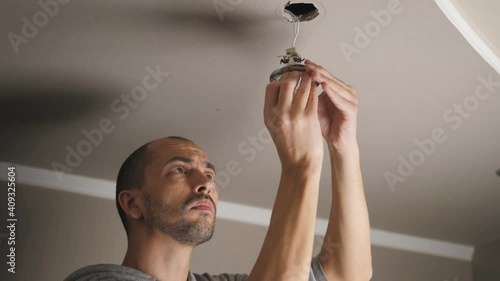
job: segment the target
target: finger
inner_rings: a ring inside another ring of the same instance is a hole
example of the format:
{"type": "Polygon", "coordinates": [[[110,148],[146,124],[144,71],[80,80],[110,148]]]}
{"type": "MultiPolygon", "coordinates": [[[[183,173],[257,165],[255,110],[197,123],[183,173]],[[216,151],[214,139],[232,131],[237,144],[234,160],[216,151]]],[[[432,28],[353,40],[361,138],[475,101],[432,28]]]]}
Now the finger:
{"type": "Polygon", "coordinates": [[[292,102],[295,88],[297,85],[300,74],[298,71],[294,71],[289,74],[287,78],[280,82],[280,87],[278,101],[278,108],[282,110],[282,112],[289,112],[291,107],[292,102]]]}
{"type": "Polygon", "coordinates": [[[329,78],[337,82],[339,85],[348,90],[351,86],[336,77],[323,67],[309,60],[305,60],[305,65],[306,71],[312,72],[313,71],[317,71],[324,76],[329,78]]]}
{"type": "Polygon", "coordinates": [[[328,87],[328,83],[324,82],[320,84],[322,85],[324,91],[329,98],[338,109],[345,112],[351,110],[355,105],[351,102],[338,93],[339,92],[335,90],[330,87],[328,87]]]}
{"type": "Polygon", "coordinates": [[[322,75],[330,79],[335,81],[337,83],[342,87],[346,89],[348,89],[351,87],[348,84],[336,77],[323,67],[319,65],[312,63],[307,63],[309,64],[305,64],[306,71],[310,71],[311,72],[316,71],[318,72],[322,75]]]}
{"type": "Polygon", "coordinates": [[[265,100],[264,109],[264,119],[266,120],[269,115],[270,117],[270,114],[272,110],[276,105],[278,101],[279,90],[280,86],[278,81],[273,81],[266,86],[265,100]]]}
{"type": "Polygon", "coordinates": [[[294,98],[294,100],[293,107],[296,112],[303,112],[306,107],[308,101],[311,88],[312,81],[312,77],[308,74],[307,73],[303,73],[302,75],[302,79],[300,83],[300,85],[294,98]]]}
{"type": "Polygon", "coordinates": [[[309,92],[308,101],[305,110],[308,113],[312,113],[317,114],[318,104],[317,86],[313,80],[311,83],[311,86],[309,92]]]}
{"type": "Polygon", "coordinates": [[[285,72],[279,77],[281,78],[277,80],[280,81],[280,82],[284,80],[288,79],[288,78],[290,74],[290,72],[285,72]]]}
{"type": "Polygon", "coordinates": [[[314,70],[313,74],[313,78],[316,82],[321,83],[322,83],[323,90],[325,90],[325,86],[323,86],[323,83],[326,83],[326,86],[339,93],[342,97],[351,102],[354,103],[357,101],[357,98],[352,90],[348,90],[343,87],[336,82],[336,81],[324,76],[319,72],[314,70]]]}

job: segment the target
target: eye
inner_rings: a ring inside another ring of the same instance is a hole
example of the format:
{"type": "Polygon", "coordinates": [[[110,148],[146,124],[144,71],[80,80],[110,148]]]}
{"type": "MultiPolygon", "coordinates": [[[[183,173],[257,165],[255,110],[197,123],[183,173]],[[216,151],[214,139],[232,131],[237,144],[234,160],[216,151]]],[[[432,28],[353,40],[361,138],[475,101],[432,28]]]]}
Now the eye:
{"type": "Polygon", "coordinates": [[[215,180],[215,174],[213,173],[208,173],[210,180],[215,180]]]}
{"type": "Polygon", "coordinates": [[[174,167],[171,171],[171,172],[179,169],[180,167],[180,170],[184,171],[184,167],[180,166],[178,166],[174,167]]]}
{"type": "MultiPolygon", "coordinates": [[[[184,173],[185,169],[183,166],[178,166],[174,167],[171,171],[172,172],[177,170],[181,171],[178,173],[184,173]]],[[[207,173],[208,176],[211,181],[215,180],[215,174],[213,173],[207,173]]]]}

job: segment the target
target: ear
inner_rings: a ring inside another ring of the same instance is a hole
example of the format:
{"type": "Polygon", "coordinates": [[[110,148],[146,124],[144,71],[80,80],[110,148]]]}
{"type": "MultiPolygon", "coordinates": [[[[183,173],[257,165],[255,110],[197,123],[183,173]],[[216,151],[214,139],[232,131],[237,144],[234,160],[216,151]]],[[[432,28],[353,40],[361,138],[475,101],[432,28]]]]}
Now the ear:
{"type": "Polygon", "coordinates": [[[141,208],[141,202],[139,202],[140,198],[140,191],[134,188],[130,188],[132,189],[126,189],[120,192],[118,196],[118,200],[120,205],[125,213],[129,216],[135,219],[139,219],[143,216],[143,212],[141,208]]]}

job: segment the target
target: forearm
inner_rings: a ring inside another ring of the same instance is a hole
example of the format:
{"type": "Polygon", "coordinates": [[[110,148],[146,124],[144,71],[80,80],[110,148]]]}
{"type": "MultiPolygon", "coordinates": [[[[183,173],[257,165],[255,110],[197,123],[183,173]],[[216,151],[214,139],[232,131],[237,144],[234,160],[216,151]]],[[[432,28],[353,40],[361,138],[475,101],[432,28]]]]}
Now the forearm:
{"type": "Polygon", "coordinates": [[[273,209],[269,228],[259,256],[249,276],[249,281],[282,281],[308,280],[313,245],[321,169],[321,164],[317,167],[306,169],[282,170],[279,188],[273,209]]]}
{"type": "Polygon", "coordinates": [[[329,280],[355,280],[369,280],[372,274],[371,259],[371,250],[369,218],[364,191],[359,156],[359,149],[356,143],[350,150],[340,153],[336,153],[333,147],[329,145],[330,158],[331,162],[332,186],[332,205],[325,240],[320,255],[320,260],[329,280]],[[328,249],[332,245],[340,245],[332,249],[328,249]]]}

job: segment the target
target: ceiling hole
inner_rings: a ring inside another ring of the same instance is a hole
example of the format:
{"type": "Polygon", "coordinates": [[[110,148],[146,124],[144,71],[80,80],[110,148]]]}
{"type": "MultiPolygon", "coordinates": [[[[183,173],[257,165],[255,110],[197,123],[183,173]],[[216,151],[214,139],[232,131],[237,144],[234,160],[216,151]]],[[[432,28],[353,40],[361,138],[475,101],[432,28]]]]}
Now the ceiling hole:
{"type": "Polygon", "coordinates": [[[298,21],[309,21],[317,17],[319,14],[318,8],[312,3],[303,2],[297,3],[291,3],[289,2],[285,5],[284,10],[284,14],[287,20],[291,22],[293,22],[294,17],[296,17],[298,21]]]}

